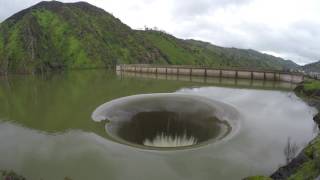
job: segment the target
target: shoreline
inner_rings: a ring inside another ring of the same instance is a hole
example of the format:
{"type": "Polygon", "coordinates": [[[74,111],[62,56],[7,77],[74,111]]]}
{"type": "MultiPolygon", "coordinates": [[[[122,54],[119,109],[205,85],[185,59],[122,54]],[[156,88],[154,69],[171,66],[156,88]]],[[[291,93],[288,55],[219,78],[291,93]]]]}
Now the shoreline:
{"type": "MultiPolygon", "coordinates": [[[[308,143],[308,145],[294,158],[287,164],[281,167],[271,174],[269,177],[265,176],[252,176],[243,179],[245,180],[312,180],[320,178],[320,132],[318,132],[318,135],[308,143]]],[[[306,81],[298,85],[294,90],[295,94],[308,104],[311,106],[317,108],[318,112],[313,118],[313,119],[320,130],[320,81],[312,80],[311,85],[314,81],[317,85],[310,89],[306,86],[311,83],[310,81],[306,81]]]]}

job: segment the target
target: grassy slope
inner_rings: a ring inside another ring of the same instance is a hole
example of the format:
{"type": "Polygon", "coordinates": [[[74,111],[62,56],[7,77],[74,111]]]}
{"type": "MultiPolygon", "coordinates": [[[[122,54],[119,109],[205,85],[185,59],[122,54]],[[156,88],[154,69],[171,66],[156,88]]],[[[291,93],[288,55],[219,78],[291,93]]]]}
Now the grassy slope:
{"type": "Polygon", "coordinates": [[[169,64],[199,64],[199,60],[198,60],[196,55],[189,50],[184,47],[183,48],[183,44],[182,40],[180,40],[172,36],[164,34],[160,32],[150,31],[143,32],[145,31],[139,33],[143,36],[144,36],[153,44],[158,48],[159,48],[162,53],[169,64]]]}
{"type": "Polygon", "coordinates": [[[147,63],[162,62],[163,60],[159,54],[157,49],[147,43],[127,26],[122,23],[111,15],[97,8],[85,3],[67,4],[57,3],[57,7],[52,7],[52,3],[45,2],[36,6],[23,15],[17,15],[1,24],[0,33],[0,61],[2,71],[16,71],[14,70],[27,71],[63,68],[86,68],[103,67],[120,63],[138,63],[142,62],[147,63]]]}
{"type": "Polygon", "coordinates": [[[161,32],[153,31],[135,31],[108,13],[103,10],[84,2],[76,3],[62,3],[55,1],[43,2],[16,14],[0,24],[0,73],[9,72],[29,72],[44,71],[52,69],[83,68],[91,68],[112,66],[118,63],[146,63],[169,64],[180,64],[203,65],[217,67],[244,67],[266,69],[280,69],[297,66],[295,64],[272,56],[266,55],[250,50],[241,50],[233,48],[222,48],[203,42],[191,40],[182,40],[161,32]]]}
{"type": "Polygon", "coordinates": [[[308,81],[304,83],[304,86],[305,90],[310,91],[320,90],[320,81],[314,80],[310,80],[312,81],[308,81]]]}
{"type": "Polygon", "coordinates": [[[308,179],[312,180],[316,178],[320,175],[320,136],[319,136],[313,140],[303,152],[307,157],[308,158],[306,162],[300,165],[300,166],[296,171],[296,172],[289,177],[288,180],[295,180],[308,179]]]}
{"type": "MultiPolygon", "coordinates": [[[[188,41],[184,40],[178,39],[171,35],[156,31],[144,31],[140,33],[143,35],[163,53],[165,58],[171,64],[184,64],[199,65],[203,65],[217,67],[224,67],[232,65],[237,65],[230,62],[230,59],[219,56],[213,52],[208,51],[204,48],[195,46],[188,41]]],[[[241,67],[246,67],[243,63],[241,67]]]]}
{"type": "MultiPolygon", "coordinates": [[[[300,96],[303,98],[307,98],[320,99],[320,82],[319,80],[315,80],[309,79],[310,80],[305,80],[303,84],[301,84],[295,88],[295,92],[300,96]]],[[[320,108],[320,105],[319,106],[320,108]]]]}
{"type": "Polygon", "coordinates": [[[192,45],[192,47],[198,49],[206,54],[208,58],[214,57],[215,61],[219,62],[221,66],[227,66],[246,67],[250,68],[271,69],[278,69],[295,68],[298,66],[291,61],[281,59],[270,55],[264,54],[258,52],[253,50],[249,50],[233,48],[225,48],[213,45],[205,42],[193,40],[188,40],[188,43],[192,45]],[[228,61],[222,61],[226,59],[228,61]]]}
{"type": "Polygon", "coordinates": [[[154,31],[150,31],[139,32],[142,34],[149,40],[165,54],[168,60],[172,64],[190,64],[203,65],[217,67],[243,67],[247,68],[270,69],[275,69],[279,70],[288,68],[295,68],[298,66],[291,61],[286,61],[280,58],[275,57],[270,55],[263,54],[253,50],[245,50],[233,48],[226,48],[215,46],[209,43],[199,41],[191,40],[184,40],[178,39],[170,35],[160,32],[154,31]]]}

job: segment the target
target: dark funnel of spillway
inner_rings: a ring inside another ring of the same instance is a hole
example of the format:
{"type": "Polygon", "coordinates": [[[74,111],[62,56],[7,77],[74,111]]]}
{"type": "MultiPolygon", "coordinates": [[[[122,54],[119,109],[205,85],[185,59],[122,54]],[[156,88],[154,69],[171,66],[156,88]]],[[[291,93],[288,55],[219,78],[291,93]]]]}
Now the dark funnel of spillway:
{"type": "Polygon", "coordinates": [[[126,97],[114,100],[106,103],[97,108],[92,115],[93,120],[98,121],[102,121],[106,120],[106,132],[110,135],[111,140],[136,147],[151,149],[165,149],[193,147],[220,141],[229,137],[239,128],[239,113],[231,106],[221,102],[216,101],[199,96],[184,94],[145,94],[126,97]]]}

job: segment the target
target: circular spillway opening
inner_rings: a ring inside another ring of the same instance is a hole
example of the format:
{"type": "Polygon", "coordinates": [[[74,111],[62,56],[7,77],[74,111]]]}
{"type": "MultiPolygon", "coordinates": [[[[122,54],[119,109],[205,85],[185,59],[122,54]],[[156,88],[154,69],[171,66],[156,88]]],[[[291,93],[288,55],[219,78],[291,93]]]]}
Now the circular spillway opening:
{"type": "Polygon", "coordinates": [[[106,131],[114,141],[133,146],[152,149],[165,148],[165,149],[176,148],[193,147],[219,141],[234,133],[238,126],[239,115],[237,111],[229,105],[202,97],[198,96],[183,94],[148,94],[144,95],[138,95],[121,98],[105,103],[96,109],[92,116],[95,121],[101,121],[106,120],[106,131]]]}
{"type": "Polygon", "coordinates": [[[140,112],[133,116],[129,121],[125,121],[122,123],[114,123],[107,127],[109,132],[116,134],[121,138],[129,142],[150,147],[174,147],[189,146],[198,144],[228,133],[231,127],[225,122],[221,121],[214,117],[198,117],[202,114],[191,114],[187,113],[181,114],[175,112],[161,111],[155,111],[151,112],[140,112]]]}

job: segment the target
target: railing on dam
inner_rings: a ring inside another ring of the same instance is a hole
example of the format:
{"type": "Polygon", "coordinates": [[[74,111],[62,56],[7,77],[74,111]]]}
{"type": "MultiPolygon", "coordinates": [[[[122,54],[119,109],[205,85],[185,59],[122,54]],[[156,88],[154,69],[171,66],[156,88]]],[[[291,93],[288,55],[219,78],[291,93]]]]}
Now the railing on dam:
{"type": "Polygon", "coordinates": [[[126,72],[149,73],[157,74],[180,75],[199,76],[210,77],[233,78],[246,79],[261,80],[284,81],[284,82],[299,83],[304,80],[304,75],[299,73],[286,72],[280,71],[257,70],[243,69],[212,68],[206,67],[183,66],[171,65],[157,65],[135,64],[122,64],[116,66],[116,70],[126,72]]]}

